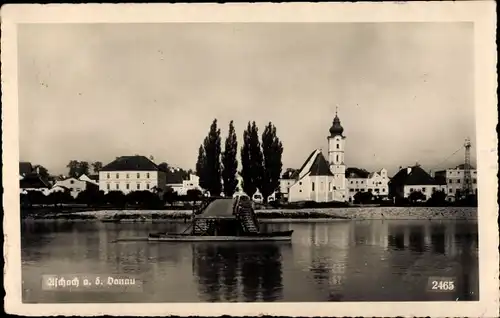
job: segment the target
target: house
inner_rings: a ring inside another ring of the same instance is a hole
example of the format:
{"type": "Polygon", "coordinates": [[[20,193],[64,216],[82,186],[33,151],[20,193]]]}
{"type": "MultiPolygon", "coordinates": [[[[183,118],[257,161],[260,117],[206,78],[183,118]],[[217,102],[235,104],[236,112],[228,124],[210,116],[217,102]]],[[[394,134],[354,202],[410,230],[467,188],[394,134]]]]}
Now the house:
{"type": "Polygon", "coordinates": [[[50,189],[50,185],[37,174],[33,173],[29,174],[24,175],[22,179],[20,179],[20,193],[25,194],[30,191],[38,191],[46,195],[48,194],[50,189]]]}
{"type": "Polygon", "coordinates": [[[27,175],[30,174],[34,173],[34,169],[31,163],[29,162],[20,162],[19,165],[19,170],[20,178],[22,178],[27,175]]]}
{"type": "Polygon", "coordinates": [[[119,157],[110,163],[104,166],[99,172],[99,189],[107,193],[110,191],[121,191],[126,194],[133,191],[140,191],[145,190],[152,191],[156,188],[162,190],[166,188],[166,173],[160,170],[156,164],[147,157],[138,155],[132,156],[123,156],[119,157]]]}
{"type": "MultiPolygon", "coordinates": [[[[446,185],[447,200],[452,201],[456,200],[456,194],[463,193],[465,178],[466,170],[465,164],[460,164],[454,168],[450,168],[445,170],[437,171],[436,172],[434,177],[442,183],[446,185]]],[[[468,170],[470,171],[470,177],[472,192],[477,195],[477,172],[476,168],[470,165],[468,170]]]]}
{"type": "Polygon", "coordinates": [[[348,199],[350,202],[354,201],[354,195],[359,192],[371,192],[374,196],[381,197],[387,197],[389,193],[389,189],[388,185],[389,181],[389,177],[387,175],[387,170],[384,168],[378,171],[369,173],[367,170],[356,168],[347,168],[346,173],[348,193],[348,199]]]}
{"type": "Polygon", "coordinates": [[[82,192],[86,190],[94,189],[98,190],[98,185],[93,182],[91,182],[70,177],[63,180],[56,181],[56,182],[53,187],[54,188],[58,187],[61,189],[68,189],[70,194],[74,198],[76,198],[80,192],[82,192]]]}
{"type": "Polygon", "coordinates": [[[82,181],[84,181],[92,183],[98,186],[99,184],[99,175],[91,175],[87,176],[86,174],[82,174],[78,179],[82,181]]]}
{"type": "Polygon", "coordinates": [[[442,184],[423,169],[417,164],[414,166],[399,169],[399,172],[394,175],[389,182],[389,193],[391,197],[408,198],[412,192],[417,191],[425,195],[427,201],[431,196],[434,191],[446,191],[446,186],[442,184]]]}
{"type": "Polygon", "coordinates": [[[334,184],[335,180],[334,174],[330,170],[329,164],[322,153],[321,150],[317,149],[310,154],[307,159],[297,173],[293,176],[295,181],[288,189],[288,202],[307,201],[325,202],[334,201],[343,201],[345,200],[337,190],[334,184]]]}

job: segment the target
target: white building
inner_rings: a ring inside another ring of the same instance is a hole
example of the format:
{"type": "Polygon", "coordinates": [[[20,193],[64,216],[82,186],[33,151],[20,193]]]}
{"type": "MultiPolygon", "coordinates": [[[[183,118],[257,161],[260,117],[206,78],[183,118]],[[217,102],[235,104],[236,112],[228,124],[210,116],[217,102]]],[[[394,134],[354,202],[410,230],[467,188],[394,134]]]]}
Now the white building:
{"type": "Polygon", "coordinates": [[[77,197],[79,193],[85,191],[85,190],[94,188],[96,189],[99,187],[96,183],[71,177],[66,179],[57,181],[53,186],[51,192],[57,191],[61,191],[60,189],[68,189],[72,197],[75,198],[77,197]],[[62,187],[59,189],[59,188],[56,187],[62,187]]]}
{"type": "Polygon", "coordinates": [[[346,137],[343,134],[344,129],[341,125],[339,118],[336,114],[329,132],[328,141],[328,161],[324,156],[321,150],[317,149],[311,153],[304,163],[301,168],[288,178],[280,180],[280,191],[283,197],[288,199],[289,202],[306,201],[326,202],[335,201],[343,202],[347,200],[346,181],[346,167],[344,162],[345,146],[345,141],[346,137]]]}
{"type": "Polygon", "coordinates": [[[166,176],[165,172],[159,170],[157,165],[145,156],[122,156],[102,168],[99,173],[99,189],[106,193],[110,191],[121,191],[126,194],[133,191],[142,191],[146,190],[151,191],[155,188],[162,190],[166,188],[166,176]]]}
{"type": "Polygon", "coordinates": [[[389,178],[387,174],[387,170],[384,168],[378,171],[374,172],[369,172],[363,169],[352,168],[348,168],[346,171],[348,194],[348,199],[350,202],[354,201],[354,195],[359,192],[371,192],[374,196],[381,197],[387,197],[389,193],[389,178]]]}
{"type": "Polygon", "coordinates": [[[98,186],[99,185],[98,176],[99,175],[92,175],[88,176],[84,174],[82,174],[78,179],[80,180],[89,182],[94,184],[98,186]]]}
{"type": "MultiPolygon", "coordinates": [[[[456,200],[456,193],[462,193],[463,191],[465,179],[465,164],[461,164],[457,166],[457,167],[435,172],[435,178],[441,178],[446,185],[447,199],[451,201],[456,200]]],[[[472,193],[477,194],[477,170],[472,166],[469,167],[470,172],[472,193]]]]}

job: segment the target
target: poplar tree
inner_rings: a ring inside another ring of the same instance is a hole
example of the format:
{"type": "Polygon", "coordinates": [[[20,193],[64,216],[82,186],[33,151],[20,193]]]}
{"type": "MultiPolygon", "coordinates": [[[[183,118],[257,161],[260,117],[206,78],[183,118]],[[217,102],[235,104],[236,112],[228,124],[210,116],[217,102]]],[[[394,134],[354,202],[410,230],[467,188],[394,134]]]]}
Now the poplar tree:
{"type": "Polygon", "coordinates": [[[219,196],[222,190],[221,169],[220,157],[221,153],[221,146],[220,129],[217,128],[217,119],[214,119],[211,125],[210,130],[207,136],[204,141],[205,162],[204,171],[204,176],[206,179],[206,188],[212,196],[219,196]]]}
{"type": "Polygon", "coordinates": [[[245,193],[251,197],[255,194],[257,190],[262,191],[263,172],[263,157],[258,133],[258,129],[255,122],[249,122],[247,128],[244,132],[244,144],[241,151],[242,163],[242,167],[243,189],[245,193]]]}
{"type": "Polygon", "coordinates": [[[279,189],[279,181],[282,169],[282,159],[283,147],[281,142],[277,136],[276,128],[270,121],[262,134],[263,171],[262,186],[261,190],[265,203],[271,194],[279,189]]]}
{"type": "Polygon", "coordinates": [[[236,177],[238,164],[237,159],[237,138],[234,126],[233,121],[230,121],[228,135],[225,141],[225,145],[224,152],[222,155],[222,162],[223,168],[222,172],[223,186],[225,196],[230,197],[234,194],[237,186],[238,182],[236,177]]]}
{"type": "Polygon", "coordinates": [[[206,160],[205,151],[203,145],[200,145],[198,153],[198,156],[196,164],[196,173],[199,178],[199,184],[202,189],[206,190],[208,185],[205,170],[206,164],[206,160]]]}

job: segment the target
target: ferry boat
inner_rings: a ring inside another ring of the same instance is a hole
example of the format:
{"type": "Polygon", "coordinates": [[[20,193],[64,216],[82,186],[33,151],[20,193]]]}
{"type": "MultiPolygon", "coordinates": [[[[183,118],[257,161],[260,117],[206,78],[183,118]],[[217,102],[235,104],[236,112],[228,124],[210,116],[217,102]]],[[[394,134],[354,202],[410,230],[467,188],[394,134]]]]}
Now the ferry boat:
{"type": "Polygon", "coordinates": [[[188,241],[192,242],[199,241],[291,241],[293,230],[287,231],[282,231],[266,232],[260,231],[260,227],[255,214],[253,203],[250,198],[243,196],[238,196],[235,198],[212,198],[204,202],[201,207],[193,212],[191,224],[181,233],[150,233],[148,239],[150,241],[188,241]]]}

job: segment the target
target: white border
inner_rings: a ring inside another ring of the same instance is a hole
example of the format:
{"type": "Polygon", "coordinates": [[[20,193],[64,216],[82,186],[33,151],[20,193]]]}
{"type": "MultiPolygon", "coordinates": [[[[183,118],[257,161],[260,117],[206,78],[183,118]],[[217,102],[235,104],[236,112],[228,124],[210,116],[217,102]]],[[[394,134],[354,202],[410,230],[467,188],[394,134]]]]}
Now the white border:
{"type": "Polygon", "coordinates": [[[240,316],[261,314],[291,316],[436,316],[499,317],[498,251],[497,200],[497,136],[495,132],[497,123],[496,62],[495,28],[496,24],[495,5],[494,1],[468,1],[462,2],[357,3],[343,3],[247,4],[149,4],[13,5],[3,6],[1,11],[2,25],[2,82],[4,219],[4,251],[5,262],[4,277],[6,294],[5,307],[8,313],[28,315],[95,315],[99,314],[120,315],[192,315],[215,316],[227,314],[240,316]],[[19,196],[18,172],[17,53],[16,23],[94,23],[99,22],[116,23],[195,22],[399,22],[434,22],[473,21],[475,32],[475,93],[478,164],[479,210],[480,302],[354,302],[328,303],[249,303],[213,304],[197,303],[181,304],[177,303],[159,304],[21,304],[21,282],[19,196]]]}

